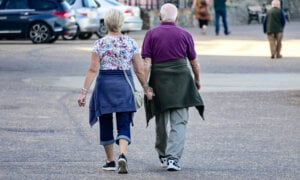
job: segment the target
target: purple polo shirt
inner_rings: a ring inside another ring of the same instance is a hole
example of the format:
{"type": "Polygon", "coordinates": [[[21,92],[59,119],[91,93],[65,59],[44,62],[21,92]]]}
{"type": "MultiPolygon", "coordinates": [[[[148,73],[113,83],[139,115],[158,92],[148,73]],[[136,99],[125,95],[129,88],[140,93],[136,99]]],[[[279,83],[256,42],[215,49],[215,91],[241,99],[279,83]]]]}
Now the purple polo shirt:
{"type": "Polygon", "coordinates": [[[196,54],[194,46],[194,42],[191,34],[182,28],[178,26],[173,22],[163,22],[159,25],[151,29],[146,33],[142,47],[142,52],[141,54],[143,58],[151,58],[153,64],[167,61],[172,60],[184,58],[189,58],[187,59],[192,60],[196,58],[196,54]]]}

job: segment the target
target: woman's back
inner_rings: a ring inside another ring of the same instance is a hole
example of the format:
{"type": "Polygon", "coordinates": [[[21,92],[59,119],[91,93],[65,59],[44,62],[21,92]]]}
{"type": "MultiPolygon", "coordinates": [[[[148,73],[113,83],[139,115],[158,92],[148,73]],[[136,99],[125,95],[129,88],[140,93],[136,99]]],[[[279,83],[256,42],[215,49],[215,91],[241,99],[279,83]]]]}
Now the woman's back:
{"type": "Polygon", "coordinates": [[[114,36],[110,35],[108,35],[96,41],[94,47],[93,51],[97,53],[99,55],[100,61],[100,70],[120,70],[124,69],[126,70],[131,69],[132,63],[132,61],[134,54],[138,53],[138,47],[136,42],[131,38],[127,36],[123,35],[114,36]]]}

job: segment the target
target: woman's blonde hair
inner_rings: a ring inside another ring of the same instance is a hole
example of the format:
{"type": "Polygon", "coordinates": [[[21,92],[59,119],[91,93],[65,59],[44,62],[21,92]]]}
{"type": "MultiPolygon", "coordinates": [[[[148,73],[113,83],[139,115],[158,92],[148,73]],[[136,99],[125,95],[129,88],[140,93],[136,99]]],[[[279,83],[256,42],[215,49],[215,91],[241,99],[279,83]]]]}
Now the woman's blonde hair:
{"type": "Polygon", "coordinates": [[[114,9],[110,9],[105,13],[104,22],[109,31],[114,32],[120,32],[124,21],[124,15],[120,10],[114,9]]]}

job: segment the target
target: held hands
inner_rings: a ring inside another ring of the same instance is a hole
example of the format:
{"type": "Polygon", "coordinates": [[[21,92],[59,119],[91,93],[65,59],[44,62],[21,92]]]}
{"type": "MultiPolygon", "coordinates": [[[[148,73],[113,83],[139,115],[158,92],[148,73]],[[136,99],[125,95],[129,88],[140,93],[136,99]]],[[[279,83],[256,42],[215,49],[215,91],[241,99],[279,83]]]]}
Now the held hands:
{"type": "Polygon", "coordinates": [[[147,97],[148,100],[152,100],[153,99],[153,95],[154,97],[155,95],[153,91],[153,88],[149,86],[145,87],[144,88],[144,93],[147,97]]]}

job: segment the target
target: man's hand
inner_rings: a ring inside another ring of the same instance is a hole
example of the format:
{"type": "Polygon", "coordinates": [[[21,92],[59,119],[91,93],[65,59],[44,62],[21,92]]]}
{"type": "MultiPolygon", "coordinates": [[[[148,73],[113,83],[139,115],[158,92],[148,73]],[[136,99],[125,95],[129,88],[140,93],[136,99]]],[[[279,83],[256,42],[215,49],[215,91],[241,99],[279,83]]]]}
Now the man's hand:
{"type": "Polygon", "coordinates": [[[196,87],[199,91],[201,87],[200,81],[195,81],[195,82],[196,87]]]}

